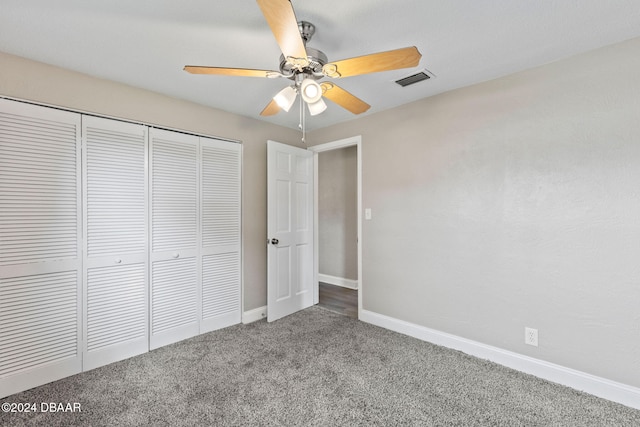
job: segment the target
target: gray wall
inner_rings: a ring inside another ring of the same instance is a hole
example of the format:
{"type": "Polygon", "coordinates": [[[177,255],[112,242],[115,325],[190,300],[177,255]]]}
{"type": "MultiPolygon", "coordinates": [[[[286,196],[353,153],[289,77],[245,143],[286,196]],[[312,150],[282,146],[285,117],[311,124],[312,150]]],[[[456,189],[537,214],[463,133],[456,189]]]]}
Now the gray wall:
{"type": "Polygon", "coordinates": [[[640,39],[636,39],[534,69],[425,99],[411,104],[313,132],[308,139],[316,144],[362,134],[363,178],[363,206],[373,209],[373,220],[363,222],[363,275],[361,279],[364,309],[634,386],[640,386],[640,83],[640,39]],[[539,329],[539,348],[524,345],[524,326],[539,329]]]}
{"type": "Polygon", "coordinates": [[[285,143],[297,144],[300,139],[299,132],[282,127],[213,109],[144,90],[112,82],[32,61],[0,52],[0,95],[8,96],[93,113],[204,134],[243,141],[243,212],[242,216],[244,263],[243,275],[244,281],[244,309],[249,310],[266,305],[266,187],[266,140],[272,139],[285,143]]]}
{"type": "Polygon", "coordinates": [[[318,154],[318,193],[319,265],[319,273],[346,279],[357,280],[357,157],[357,148],[354,146],[340,149],[322,152],[318,154]]]}

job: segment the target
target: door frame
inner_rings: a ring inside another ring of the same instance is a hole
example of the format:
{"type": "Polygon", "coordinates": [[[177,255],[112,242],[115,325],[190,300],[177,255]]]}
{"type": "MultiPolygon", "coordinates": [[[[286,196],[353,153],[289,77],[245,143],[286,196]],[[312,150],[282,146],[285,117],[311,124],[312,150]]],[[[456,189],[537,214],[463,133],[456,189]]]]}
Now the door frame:
{"type": "Polygon", "coordinates": [[[319,225],[318,182],[318,154],[322,152],[356,146],[357,154],[357,249],[358,293],[358,318],[360,318],[362,311],[363,292],[362,263],[362,139],[361,135],[355,136],[309,147],[307,149],[314,152],[314,260],[314,275],[313,279],[314,287],[314,304],[318,304],[319,300],[319,225]]]}

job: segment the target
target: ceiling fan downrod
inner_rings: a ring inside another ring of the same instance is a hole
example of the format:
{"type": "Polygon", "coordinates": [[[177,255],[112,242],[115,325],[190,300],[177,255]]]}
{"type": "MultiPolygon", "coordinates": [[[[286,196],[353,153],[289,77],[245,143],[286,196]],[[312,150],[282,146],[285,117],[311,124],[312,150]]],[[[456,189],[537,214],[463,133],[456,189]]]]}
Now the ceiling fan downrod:
{"type": "Polygon", "coordinates": [[[315,32],[315,26],[311,23],[307,21],[299,21],[298,24],[298,28],[299,30],[305,46],[311,39],[315,32]]]}

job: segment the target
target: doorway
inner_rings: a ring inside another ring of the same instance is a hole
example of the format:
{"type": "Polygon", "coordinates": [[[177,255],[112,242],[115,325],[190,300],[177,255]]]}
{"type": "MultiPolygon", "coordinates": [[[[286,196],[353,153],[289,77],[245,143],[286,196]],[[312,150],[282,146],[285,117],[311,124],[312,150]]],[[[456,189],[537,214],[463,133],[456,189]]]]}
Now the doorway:
{"type": "Polygon", "coordinates": [[[346,288],[323,282],[319,282],[319,301],[318,306],[342,315],[356,319],[358,318],[358,313],[357,309],[358,305],[358,290],[346,288]]]}
{"type": "Polygon", "coordinates": [[[320,306],[350,317],[357,318],[362,305],[361,248],[360,242],[361,230],[361,161],[360,136],[315,146],[309,148],[314,151],[315,177],[315,257],[315,279],[316,289],[315,302],[320,306]]]}

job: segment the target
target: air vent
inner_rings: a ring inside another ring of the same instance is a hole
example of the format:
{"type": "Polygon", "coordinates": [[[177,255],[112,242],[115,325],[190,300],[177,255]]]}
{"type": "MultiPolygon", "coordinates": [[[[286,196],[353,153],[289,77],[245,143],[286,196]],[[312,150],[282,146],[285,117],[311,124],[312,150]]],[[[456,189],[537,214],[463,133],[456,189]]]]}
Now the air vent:
{"type": "Polygon", "coordinates": [[[424,70],[419,72],[395,81],[399,85],[404,87],[423,81],[427,80],[435,76],[427,70],[424,70]]]}

